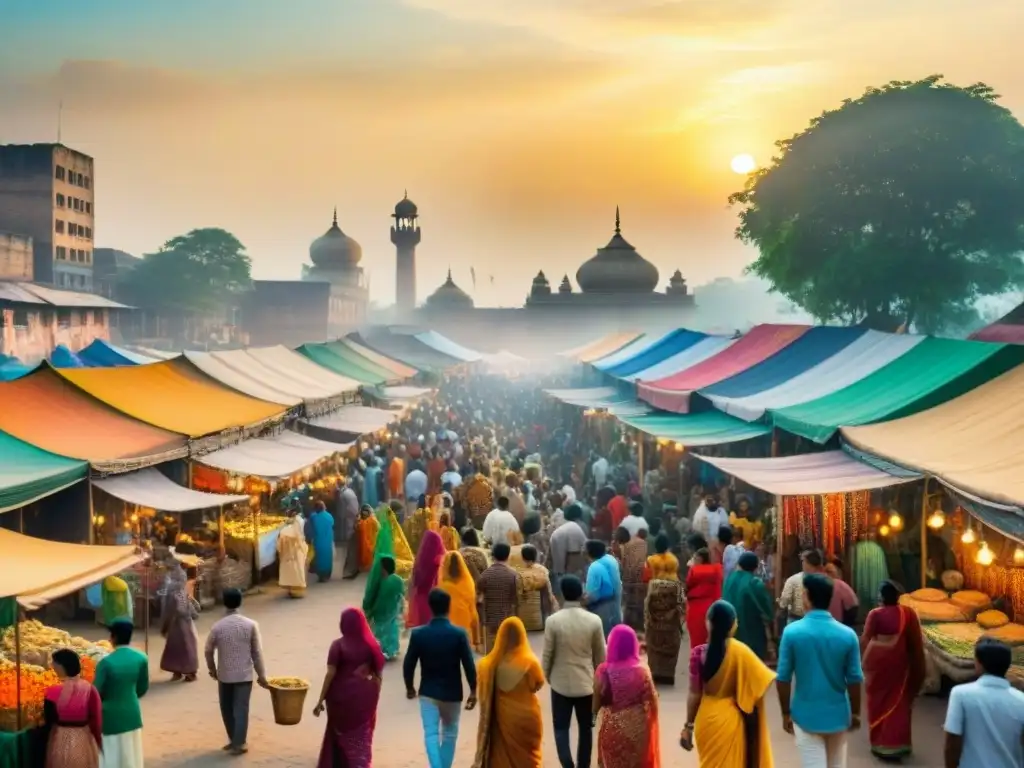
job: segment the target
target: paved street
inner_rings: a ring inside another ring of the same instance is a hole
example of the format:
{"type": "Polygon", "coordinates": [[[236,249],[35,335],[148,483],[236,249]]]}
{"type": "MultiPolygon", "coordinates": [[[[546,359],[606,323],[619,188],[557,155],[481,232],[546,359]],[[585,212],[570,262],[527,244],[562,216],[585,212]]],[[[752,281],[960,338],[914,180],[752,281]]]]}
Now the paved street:
{"type": "MultiPolygon", "coordinates": [[[[353,582],[333,581],[325,585],[312,585],[303,600],[289,600],[271,585],[261,594],[246,599],[245,612],[260,622],[270,675],[302,676],[313,686],[302,723],[291,728],[274,725],[269,694],[259,689],[254,690],[248,756],[229,758],[219,749],[226,741],[220,721],[215,684],[205,674],[193,684],[173,683],[158,668],[162,640],[156,632],[151,638],[153,687],[144,701],[146,764],[151,768],[186,765],[202,768],[232,763],[253,766],[315,766],[324,723],[311,715],[315,693],[320,687],[328,645],[336,636],[341,609],[361,602],[364,576],[353,582]]],[[[406,700],[398,663],[386,669],[375,740],[375,765],[384,768],[425,768],[417,702],[406,700]]],[[[661,734],[664,766],[697,766],[696,758],[677,747],[678,732],[685,720],[685,655],[681,655],[678,686],[661,690],[661,734]]],[[[921,700],[915,711],[917,756],[907,765],[932,766],[941,765],[943,701],[929,698],[921,700]]],[[[770,695],[770,716],[776,765],[780,768],[797,765],[790,738],[782,731],[774,691],[770,695]]],[[[463,718],[456,767],[471,766],[474,751],[477,716],[473,711],[463,718]]],[[[546,728],[544,768],[558,768],[550,726],[549,693],[541,692],[546,728]]],[[[854,735],[849,768],[872,765],[865,732],[854,735]]],[[[222,610],[216,607],[199,619],[200,643],[222,610]]],[[[539,656],[542,635],[534,634],[531,641],[539,656]]]]}

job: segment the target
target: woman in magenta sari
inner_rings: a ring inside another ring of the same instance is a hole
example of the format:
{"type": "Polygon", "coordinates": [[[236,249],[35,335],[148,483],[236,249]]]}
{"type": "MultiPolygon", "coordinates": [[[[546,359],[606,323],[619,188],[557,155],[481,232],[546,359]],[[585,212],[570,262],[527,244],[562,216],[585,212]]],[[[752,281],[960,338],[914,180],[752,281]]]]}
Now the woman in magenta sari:
{"type": "Polygon", "coordinates": [[[72,650],[62,649],[54,652],[52,658],[52,668],[62,682],[47,689],[44,701],[44,718],[49,731],[47,742],[45,765],[49,768],[98,768],[102,743],[102,704],[98,693],[93,685],[80,677],[81,667],[79,656],[72,650]]]}
{"type": "Polygon", "coordinates": [[[423,536],[414,563],[409,585],[408,602],[408,612],[406,627],[410,629],[427,624],[432,617],[428,602],[428,596],[431,590],[437,586],[439,578],[439,572],[446,550],[442,537],[437,531],[427,530],[423,536]]]}
{"type": "Polygon", "coordinates": [[[372,768],[372,745],[385,658],[361,610],[353,608],[343,610],[340,623],[342,636],[334,641],[329,650],[326,673],[318,702],[312,713],[318,717],[327,708],[327,723],[317,768],[372,768]]]}
{"type": "Polygon", "coordinates": [[[640,660],[640,645],[635,631],[627,625],[617,625],[609,634],[606,661],[599,666],[596,672],[593,699],[593,710],[595,717],[600,713],[600,723],[597,742],[598,762],[603,768],[661,768],[660,755],[657,693],[649,670],[640,660]]]}
{"type": "Polygon", "coordinates": [[[912,750],[911,725],[913,703],[924,681],[925,660],[921,627],[916,612],[899,604],[901,588],[893,582],[885,581],[880,590],[880,606],[868,613],[861,641],[871,751],[881,759],[896,760],[910,755],[912,750]]]}

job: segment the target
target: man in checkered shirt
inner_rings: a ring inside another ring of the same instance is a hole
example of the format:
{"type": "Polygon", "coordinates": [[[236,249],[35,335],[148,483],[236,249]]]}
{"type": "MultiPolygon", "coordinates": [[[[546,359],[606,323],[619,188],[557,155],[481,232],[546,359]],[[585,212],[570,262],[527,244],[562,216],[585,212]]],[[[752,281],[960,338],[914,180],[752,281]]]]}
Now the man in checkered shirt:
{"type": "Polygon", "coordinates": [[[258,624],[239,612],[243,595],[238,589],[228,589],[223,592],[223,602],[228,614],[215,623],[210,632],[205,647],[205,656],[210,676],[218,681],[220,709],[229,740],[223,749],[235,756],[247,752],[247,736],[250,702],[254,671],[257,684],[264,688],[268,687],[265,672],[258,624]]]}

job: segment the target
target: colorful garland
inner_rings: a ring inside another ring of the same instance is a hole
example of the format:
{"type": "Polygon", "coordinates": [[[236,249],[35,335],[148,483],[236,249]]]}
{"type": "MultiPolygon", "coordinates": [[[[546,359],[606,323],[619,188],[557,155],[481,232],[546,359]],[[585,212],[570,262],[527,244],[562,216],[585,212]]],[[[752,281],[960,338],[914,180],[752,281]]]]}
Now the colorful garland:
{"type": "Polygon", "coordinates": [[[796,534],[802,548],[815,546],[819,539],[820,529],[815,497],[811,496],[794,496],[784,498],[783,532],[785,536],[796,534]]]}

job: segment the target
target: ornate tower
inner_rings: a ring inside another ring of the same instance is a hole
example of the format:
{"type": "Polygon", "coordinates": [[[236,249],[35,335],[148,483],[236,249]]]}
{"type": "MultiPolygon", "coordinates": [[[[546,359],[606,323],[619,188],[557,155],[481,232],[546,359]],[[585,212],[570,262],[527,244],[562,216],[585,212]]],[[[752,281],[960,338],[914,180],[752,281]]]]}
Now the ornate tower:
{"type": "Polygon", "coordinates": [[[410,311],[416,307],[416,285],[415,250],[420,241],[421,234],[418,222],[418,210],[414,202],[408,199],[407,193],[396,205],[392,217],[395,221],[390,231],[391,241],[396,247],[396,308],[400,311],[410,311]]]}

